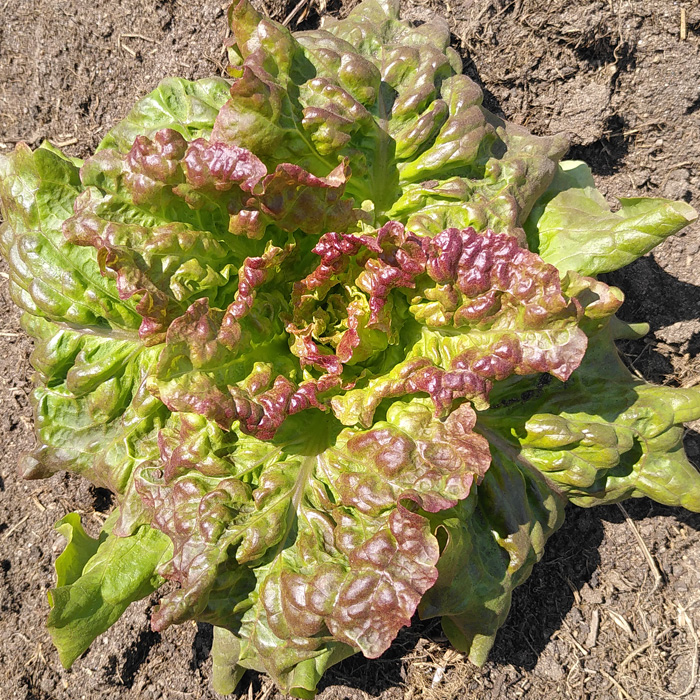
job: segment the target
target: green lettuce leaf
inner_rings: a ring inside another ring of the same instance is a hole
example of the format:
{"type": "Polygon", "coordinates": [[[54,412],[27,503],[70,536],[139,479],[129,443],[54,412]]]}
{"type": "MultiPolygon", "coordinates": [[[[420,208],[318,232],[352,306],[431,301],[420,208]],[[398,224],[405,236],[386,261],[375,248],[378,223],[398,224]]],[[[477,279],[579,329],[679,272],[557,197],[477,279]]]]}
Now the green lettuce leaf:
{"type": "Polygon", "coordinates": [[[97,149],[115,149],[121,152],[128,152],[137,136],[153,137],[157,131],[166,128],[173,129],[188,140],[209,136],[219,111],[229,98],[230,82],[220,78],[207,78],[195,81],[190,81],[179,78],[168,78],[160,83],[154,91],[137,102],[126,118],[108,132],[97,149]]]}
{"type": "Polygon", "coordinates": [[[94,251],[76,248],[67,243],[62,232],[63,222],[72,215],[74,202],[82,190],[78,168],[69,160],[62,157],[54,150],[40,148],[33,152],[24,144],[19,144],[13,153],[0,159],[0,197],[4,221],[0,230],[0,251],[10,264],[10,287],[13,300],[23,310],[33,315],[60,323],[128,331],[138,327],[139,314],[120,299],[114,282],[100,274],[94,251]]]}
{"type": "Polygon", "coordinates": [[[496,632],[506,619],[510,607],[513,589],[528,577],[534,564],[541,558],[547,538],[563,523],[566,499],[556,490],[549,487],[541,475],[492,444],[492,463],[477,492],[451,510],[435,518],[433,522],[437,532],[445,537],[445,545],[438,564],[439,576],[436,583],[423,598],[419,610],[422,618],[441,616],[443,627],[452,645],[468,654],[470,660],[479,666],[484,663],[495,640],[496,632]]]}
{"type": "Polygon", "coordinates": [[[525,224],[530,247],[563,272],[573,270],[585,275],[596,275],[613,271],[629,264],[652,249],[663,241],[697,219],[697,212],[685,202],[674,202],[657,198],[621,198],[619,210],[612,212],[604,197],[595,189],[590,169],[583,163],[571,161],[560,164],[553,181],[525,224]]]}
{"type": "Polygon", "coordinates": [[[376,658],[387,648],[401,626],[408,624],[422,596],[437,578],[438,545],[425,514],[450,509],[463,499],[488,467],[489,455],[485,440],[471,432],[476,415],[466,403],[444,421],[436,420],[423,400],[408,403],[396,402],[370,430],[344,429],[338,433],[335,421],[320,414],[315,423],[289,419],[271,442],[245,436],[231,440],[230,434],[194,414],[181,414],[180,430],[161,432],[161,465],[142,465],[135,476],[133,498],[139,498],[146,511],[124,510],[115,531],[128,533],[145,520],[169,536],[174,545],[173,557],[158,572],[180,584],[179,588],[164,597],[152,620],[155,630],[194,617],[228,629],[238,640],[236,665],[266,671],[288,692],[294,689],[310,663],[320,669],[354,650],[376,658]]]}
{"type": "Polygon", "coordinates": [[[683,450],[683,423],[700,417],[700,390],[651,385],[637,379],[624,367],[615,350],[610,329],[606,328],[591,339],[591,345],[582,364],[565,384],[553,383],[536,389],[521,387],[511,393],[504,391],[499,397],[500,406],[482,414],[478,420],[490,434],[484,433],[514,457],[539,470],[574,503],[584,506],[617,502],[626,498],[646,496],[666,505],[684,507],[694,511],[700,510],[700,473],[690,464],[683,450]]]}
{"type": "Polygon", "coordinates": [[[114,517],[107,521],[97,540],[86,536],[77,513],[70,513],[57,523],[57,528],[67,539],[66,549],[56,560],[57,586],[48,592],[51,609],[48,620],[48,628],[63,665],[67,668],[88,648],[94,639],[109,628],[132,602],[146,597],[159,587],[162,581],[155,572],[159,562],[170,550],[170,542],[164,534],[143,525],[134,535],[124,538],[112,536],[110,530],[114,517]]]}
{"type": "Polygon", "coordinates": [[[128,301],[121,300],[114,281],[102,275],[94,250],[69,244],[62,231],[63,220],[68,218],[81,190],[77,167],[53,150],[42,148],[33,153],[22,146],[1,162],[0,195],[5,216],[0,237],[0,245],[11,265],[10,284],[13,298],[24,311],[23,326],[36,342],[32,358],[37,384],[32,397],[39,445],[32,455],[25,456],[22,465],[24,476],[38,478],[69,468],[120,494],[126,486],[134,463],[147,458],[146,436],[154,437],[169,412],[145,390],[144,380],[158,355],[145,349],[138,337],[139,314],[128,301]]]}

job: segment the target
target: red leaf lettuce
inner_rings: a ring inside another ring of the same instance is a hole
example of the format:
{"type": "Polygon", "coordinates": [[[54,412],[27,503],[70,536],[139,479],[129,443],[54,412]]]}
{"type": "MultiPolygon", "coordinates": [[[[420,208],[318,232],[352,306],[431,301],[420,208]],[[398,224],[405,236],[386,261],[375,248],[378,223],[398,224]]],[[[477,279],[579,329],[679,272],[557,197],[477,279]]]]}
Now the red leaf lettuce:
{"type": "Polygon", "coordinates": [[[697,216],[686,204],[635,198],[611,213],[583,164],[560,161],[568,146],[561,137],[538,138],[483,109],[480,89],[463,74],[445,23],[438,20],[415,27],[399,20],[394,0],[366,0],[343,21],[328,20],[322,29],[293,34],[240,0],[230,8],[230,80],[166,81],[107,135],[95,154],[82,163],[46,144],[33,153],[23,144],[0,161],[1,249],[10,265],[11,291],[35,344],[35,423],[40,447],[21,464],[25,476],[38,479],[67,468],[116,493],[118,505],[98,541],[87,537],[74,514],[60,521],[69,544],[58,559],[49,628],[64,665],[69,665],[135,600],[172,581],[151,621],[156,631],[191,618],[215,624],[214,667],[216,688],[229,692],[245,668],[268,672],[285,693],[310,698],[325,668],[352,653],[378,657],[415,614],[440,617],[451,642],[482,664],[507,613],[513,588],[526,578],[552,532],[561,524],[566,499],[585,506],[639,496],[700,511],[700,477],[681,452],[682,423],[700,416],[700,390],[650,386],[632,377],[617,358],[613,338],[635,330],[614,318],[623,294],[594,277],[632,261],[697,216]]]}

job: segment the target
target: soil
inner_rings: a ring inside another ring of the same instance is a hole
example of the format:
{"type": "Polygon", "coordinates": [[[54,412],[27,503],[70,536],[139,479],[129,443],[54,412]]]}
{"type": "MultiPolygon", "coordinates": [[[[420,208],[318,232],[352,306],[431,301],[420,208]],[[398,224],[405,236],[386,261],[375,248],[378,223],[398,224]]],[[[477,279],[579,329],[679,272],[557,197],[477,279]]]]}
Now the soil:
{"type": "MultiPolygon", "coordinates": [[[[512,611],[487,664],[478,670],[449,647],[437,622],[413,623],[382,658],[371,662],[355,656],[326,673],[320,699],[423,698],[631,699],[699,698],[698,647],[700,624],[700,515],[642,500],[587,511],[570,507],[564,527],[550,540],[545,557],[515,596],[512,611]],[[656,586],[651,564],[663,575],[656,586]]],[[[566,131],[572,139],[571,157],[588,161],[605,196],[667,196],[700,206],[700,6],[669,0],[429,0],[403,3],[405,15],[420,20],[437,11],[448,19],[467,72],[484,88],[487,107],[539,133],[566,131]],[[681,35],[681,9],[685,10],[685,39],[681,35]]],[[[67,512],[77,510],[95,532],[112,506],[109,494],[67,474],[25,483],[16,477],[17,456],[32,446],[30,343],[18,326],[19,315],[9,298],[6,273],[0,273],[0,593],[0,698],[12,700],[215,698],[209,684],[211,627],[190,623],[160,634],[149,631],[148,614],[155,600],[138,603],[68,671],[62,670],[45,628],[46,591],[53,581],[52,562],[62,545],[52,525],[67,512]]],[[[72,155],[86,156],[133,102],[169,74],[195,78],[222,72],[226,29],[223,0],[122,0],[118,3],[89,3],[78,0],[0,0],[0,154],[22,139],[34,147],[47,137],[72,155]]],[[[625,319],[651,322],[649,337],[620,347],[632,368],[651,382],[690,386],[700,382],[700,225],[695,225],[608,280],[626,291],[625,319]]],[[[312,0],[302,2],[290,25],[315,26],[323,14],[343,15],[355,2],[312,0]]],[[[267,679],[248,673],[239,688],[240,696],[259,700],[278,697],[267,679]]],[[[700,424],[688,427],[686,446],[691,459],[700,467],[700,424]]],[[[265,9],[276,19],[286,19],[298,3],[268,0],[265,9]]]]}

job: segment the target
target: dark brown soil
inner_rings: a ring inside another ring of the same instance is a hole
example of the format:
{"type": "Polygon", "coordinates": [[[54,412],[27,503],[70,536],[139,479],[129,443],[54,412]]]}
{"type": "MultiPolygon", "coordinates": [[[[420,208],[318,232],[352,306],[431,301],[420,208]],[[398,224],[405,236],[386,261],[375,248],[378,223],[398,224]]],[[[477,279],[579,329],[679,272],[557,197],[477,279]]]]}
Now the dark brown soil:
{"type": "MultiPolygon", "coordinates": [[[[447,645],[436,622],[418,623],[402,632],[392,649],[376,662],[355,657],[330,670],[323,682],[322,698],[430,698],[626,699],[700,698],[697,675],[700,622],[700,515],[642,501],[587,511],[570,508],[565,526],[551,539],[545,558],[515,596],[512,612],[485,667],[477,670],[447,645]],[[634,528],[664,577],[657,589],[634,528]]],[[[447,17],[468,73],[483,86],[488,107],[540,133],[564,130],[572,137],[571,157],[589,161],[606,196],[664,195],[700,206],[700,8],[697,3],[666,0],[428,0],[404,3],[406,15],[420,20],[433,10],[447,17]],[[684,6],[687,38],[679,37],[684,6]]],[[[18,327],[18,313],[9,299],[6,274],[0,271],[0,448],[0,699],[38,700],[215,698],[209,686],[211,628],[193,623],[159,634],[149,631],[150,600],[136,605],[67,672],[62,669],[44,626],[53,560],[62,545],[51,526],[68,511],[77,510],[96,531],[112,505],[109,494],[63,474],[41,482],[21,482],[16,475],[17,456],[32,445],[29,354],[31,345],[18,327]]],[[[0,0],[0,154],[21,139],[36,147],[46,137],[71,154],[85,157],[135,100],[168,74],[192,78],[221,72],[226,31],[224,0],[122,0],[118,3],[89,3],[78,0],[0,0]]],[[[609,279],[627,292],[626,318],[651,322],[652,334],[622,348],[631,366],[650,381],[690,386],[700,382],[700,226],[696,225],[609,279]]],[[[323,13],[344,14],[355,2],[308,0],[292,22],[312,27],[323,13]]],[[[241,682],[240,695],[258,700],[277,697],[269,681],[251,673],[241,682]]],[[[700,424],[688,428],[687,450],[700,466],[700,424]]],[[[268,0],[266,9],[276,19],[285,19],[297,2],[268,0]]]]}

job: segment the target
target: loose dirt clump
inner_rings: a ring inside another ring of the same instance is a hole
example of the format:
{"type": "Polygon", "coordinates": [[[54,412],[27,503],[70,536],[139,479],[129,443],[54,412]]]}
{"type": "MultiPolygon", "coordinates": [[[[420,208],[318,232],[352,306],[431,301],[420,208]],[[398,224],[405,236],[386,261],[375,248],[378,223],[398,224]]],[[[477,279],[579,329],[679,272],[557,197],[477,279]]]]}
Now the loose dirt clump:
{"type": "MultiPolygon", "coordinates": [[[[487,664],[479,670],[451,648],[434,620],[403,630],[390,650],[377,661],[351,657],[325,675],[320,697],[325,700],[494,698],[632,700],[698,697],[698,638],[700,627],[700,515],[642,500],[588,511],[570,507],[565,525],[549,542],[545,557],[515,596],[512,611],[487,664]]],[[[571,157],[588,161],[605,196],[661,196],[683,199],[700,209],[700,9],[696,3],[661,0],[429,0],[402,3],[405,16],[422,21],[433,11],[447,18],[467,73],[483,87],[488,108],[539,133],[566,132],[572,140],[571,157]],[[681,39],[681,9],[685,10],[685,39],[681,39]]],[[[21,482],[15,474],[18,456],[32,447],[30,343],[19,328],[19,314],[9,298],[6,267],[0,270],[0,629],[0,695],[6,700],[136,700],[216,697],[210,688],[212,628],[192,623],[159,634],[149,631],[148,616],[154,600],[137,603],[68,672],[62,669],[45,629],[46,591],[53,581],[52,563],[61,546],[52,524],[69,511],[77,510],[94,534],[111,508],[109,494],[65,474],[40,482],[21,482]]],[[[35,147],[46,137],[72,155],[85,156],[136,100],[169,74],[192,78],[223,73],[227,33],[223,0],[126,0],[109,4],[62,0],[0,0],[0,154],[22,140],[35,147]]],[[[626,291],[625,319],[649,321],[652,331],[645,339],[621,346],[631,368],[650,381],[691,387],[700,381],[700,226],[695,225],[608,280],[626,291]]],[[[315,27],[323,14],[345,15],[356,2],[260,0],[256,4],[276,19],[315,27]]],[[[239,696],[264,700],[278,697],[268,680],[249,673],[242,682],[239,696]]],[[[690,457],[700,467],[700,424],[689,427],[686,444],[690,457]]]]}

